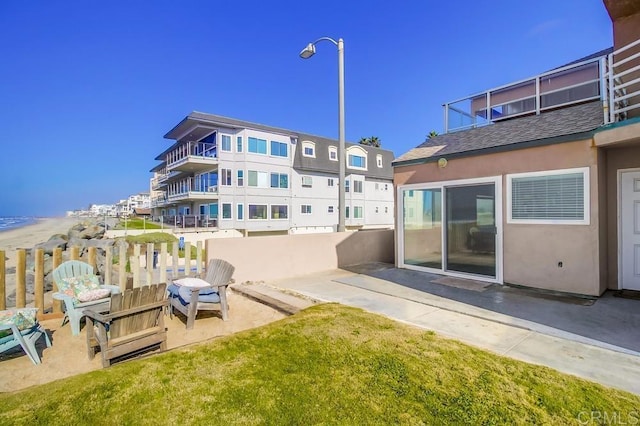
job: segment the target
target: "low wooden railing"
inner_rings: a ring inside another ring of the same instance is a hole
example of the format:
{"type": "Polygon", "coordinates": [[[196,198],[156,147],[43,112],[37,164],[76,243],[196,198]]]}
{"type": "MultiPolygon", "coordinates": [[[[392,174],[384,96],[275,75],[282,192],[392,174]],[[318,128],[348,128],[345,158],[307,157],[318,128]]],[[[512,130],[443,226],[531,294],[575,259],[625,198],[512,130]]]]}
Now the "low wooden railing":
{"type": "MultiPolygon", "coordinates": [[[[196,245],[195,271],[191,264],[191,243],[185,241],[184,248],[184,270],[180,274],[179,267],[179,258],[180,250],[177,243],[172,245],[172,261],[170,266],[167,262],[168,258],[167,243],[162,243],[157,246],[152,243],[146,244],[146,262],[145,266],[140,266],[141,244],[133,245],[131,256],[127,257],[129,249],[125,244],[105,250],[105,265],[113,265],[114,259],[114,251],[118,250],[118,266],[116,276],[113,276],[112,267],[105,267],[100,276],[102,283],[107,284],[117,285],[122,289],[141,287],[143,276],[145,284],[167,282],[167,268],[171,266],[171,279],[175,279],[181,276],[198,275],[204,270],[204,263],[202,247],[203,242],[199,241],[196,245]],[[153,267],[155,251],[157,254],[157,261],[156,268],[153,267]],[[121,259],[128,259],[130,272],[126,271],[127,262],[121,259]]],[[[34,254],[34,299],[33,306],[37,308],[40,319],[62,317],[62,306],[60,301],[54,300],[52,306],[45,306],[45,298],[44,249],[35,249],[34,254]]],[[[27,249],[16,249],[15,287],[15,307],[20,308],[27,306],[27,249]]],[[[65,260],[81,260],[86,262],[97,271],[97,247],[88,247],[85,255],[80,257],[80,247],[72,247],[67,250],[67,256],[63,260],[63,252],[61,248],[54,249],[52,257],[53,270],[65,260]]],[[[7,279],[5,251],[0,250],[0,311],[7,308],[7,279]]],[[[53,282],[53,292],[57,291],[55,282],[53,282]]]]}

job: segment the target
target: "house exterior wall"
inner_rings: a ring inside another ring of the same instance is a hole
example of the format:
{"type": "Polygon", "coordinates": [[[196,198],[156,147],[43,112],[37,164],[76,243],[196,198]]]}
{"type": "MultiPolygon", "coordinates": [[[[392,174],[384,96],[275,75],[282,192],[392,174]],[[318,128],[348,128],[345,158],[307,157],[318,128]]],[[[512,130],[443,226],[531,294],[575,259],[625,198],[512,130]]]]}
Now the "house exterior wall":
{"type": "MultiPolygon", "coordinates": [[[[450,159],[443,169],[435,162],[394,167],[394,185],[400,185],[497,176],[502,176],[503,236],[504,282],[512,284],[587,295],[600,295],[605,287],[601,277],[604,256],[600,253],[600,227],[598,179],[598,148],[592,148],[592,140],[584,140],[476,156],[450,159]],[[590,200],[589,225],[562,225],[518,224],[507,223],[506,174],[566,169],[579,167],[589,167],[590,200]],[[557,266],[562,262],[562,267],[557,266]]],[[[400,225],[396,222],[398,233],[402,232],[400,225]]]]}
{"type": "Polygon", "coordinates": [[[618,171],[626,169],[640,168],[640,146],[633,146],[631,147],[614,147],[606,149],[606,185],[607,229],[608,238],[607,243],[607,256],[608,272],[607,276],[608,288],[613,289],[619,289],[618,278],[618,253],[619,249],[618,244],[618,171]]]}

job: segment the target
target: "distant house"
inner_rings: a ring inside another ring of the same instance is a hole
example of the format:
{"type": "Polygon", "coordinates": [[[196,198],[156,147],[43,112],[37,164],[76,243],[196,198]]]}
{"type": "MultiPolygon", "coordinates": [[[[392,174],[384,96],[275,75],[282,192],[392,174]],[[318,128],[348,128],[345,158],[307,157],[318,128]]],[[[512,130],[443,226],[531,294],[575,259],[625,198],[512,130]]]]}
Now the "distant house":
{"type": "Polygon", "coordinates": [[[141,208],[135,207],[137,208],[133,208],[133,216],[141,218],[150,218],[152,213],[150,208],[141,208]]]}
{"type": "Polygon", "coordinates": [[[596,296],[608,289],[640,289],[640,118],[640,3],[604,1],[614,24],[614,47],[536,76],[445,104],[445,132],[426,141],[394,161],[394,182],[397,191],[396,234],[397,263],[399,267],[440,273],[498,283],[505,283],[596,296]]]}
{"type": "Polygon", "coordinates": [[[350,230],[393,227],[394,210],[392,168],[393,152],[383,149],[355,144],[346,144],[345,181],[339,183],[338,141],[318,136],[211,114],[192,112],[164,136],[173,142],[155,158],[160,163],[150,171],[154,174],[150,184],[153,196],[151,204],[154,217],[160,217],[166,223],[182,226],[204,226],[233,235],[252,235],[333,232],[338,225],[338,185],[345,185],[345,226],[350,230]]]}

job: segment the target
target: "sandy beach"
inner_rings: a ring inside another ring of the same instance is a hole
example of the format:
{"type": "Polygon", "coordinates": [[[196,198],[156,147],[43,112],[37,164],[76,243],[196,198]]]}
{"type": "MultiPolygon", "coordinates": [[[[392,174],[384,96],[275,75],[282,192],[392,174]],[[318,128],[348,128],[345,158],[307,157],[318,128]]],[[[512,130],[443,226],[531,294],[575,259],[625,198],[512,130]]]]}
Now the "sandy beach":
{"type": "Polygon", "coordinates": [[[0,234],[0,250],[4,250],[5,254],[7,272],[6,279],[6,287],[7,295],[13,294],[15,287],[16,250],[22,248],[31,248],[38,243],[45,242],[54,234],[66,234],[72,226],[82,221],[82,218],[77,218],[64,217],[60,218],[50,218],[40,219],[35,223],[23,227],[1,231],[0,234]]]}

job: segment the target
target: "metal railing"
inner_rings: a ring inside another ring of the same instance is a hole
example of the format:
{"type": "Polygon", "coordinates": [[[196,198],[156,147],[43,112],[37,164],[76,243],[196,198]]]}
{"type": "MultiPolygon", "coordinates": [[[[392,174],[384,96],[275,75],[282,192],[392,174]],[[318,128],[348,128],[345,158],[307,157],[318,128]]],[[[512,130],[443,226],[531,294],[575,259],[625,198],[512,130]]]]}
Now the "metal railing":
{"type": "Polygon", "coordinates": [[[190,141],[177,147],[177,148],[167,153],[165,160],[167,168],[174,167],[187,161],[191,158],[204,158],[217,159],[217,145],[213,143],[195,142],[190,141]]]}
{"type": "Polygon", "coordinates": [[[605,124],[627,119],[631,112],[640,115],[636,110],[640,107],[640,39],[611,53],[555,69],[530,78],[514,82],[444,104],[444,129],[445,133],[473,128],[491,124],[501,120],[522,116],[542,113],[547,110],[560,108],[580,103],[596,100],[601,100],[603,104],[603,116],[605,124]]]}
{"type": "Polygon", "coordinates": [[[155,219],[164,225],[171,226],[175,228],[216,228],[218,223],[217,217],[212,217],[208,215],[165,215],[155,219]]]}

